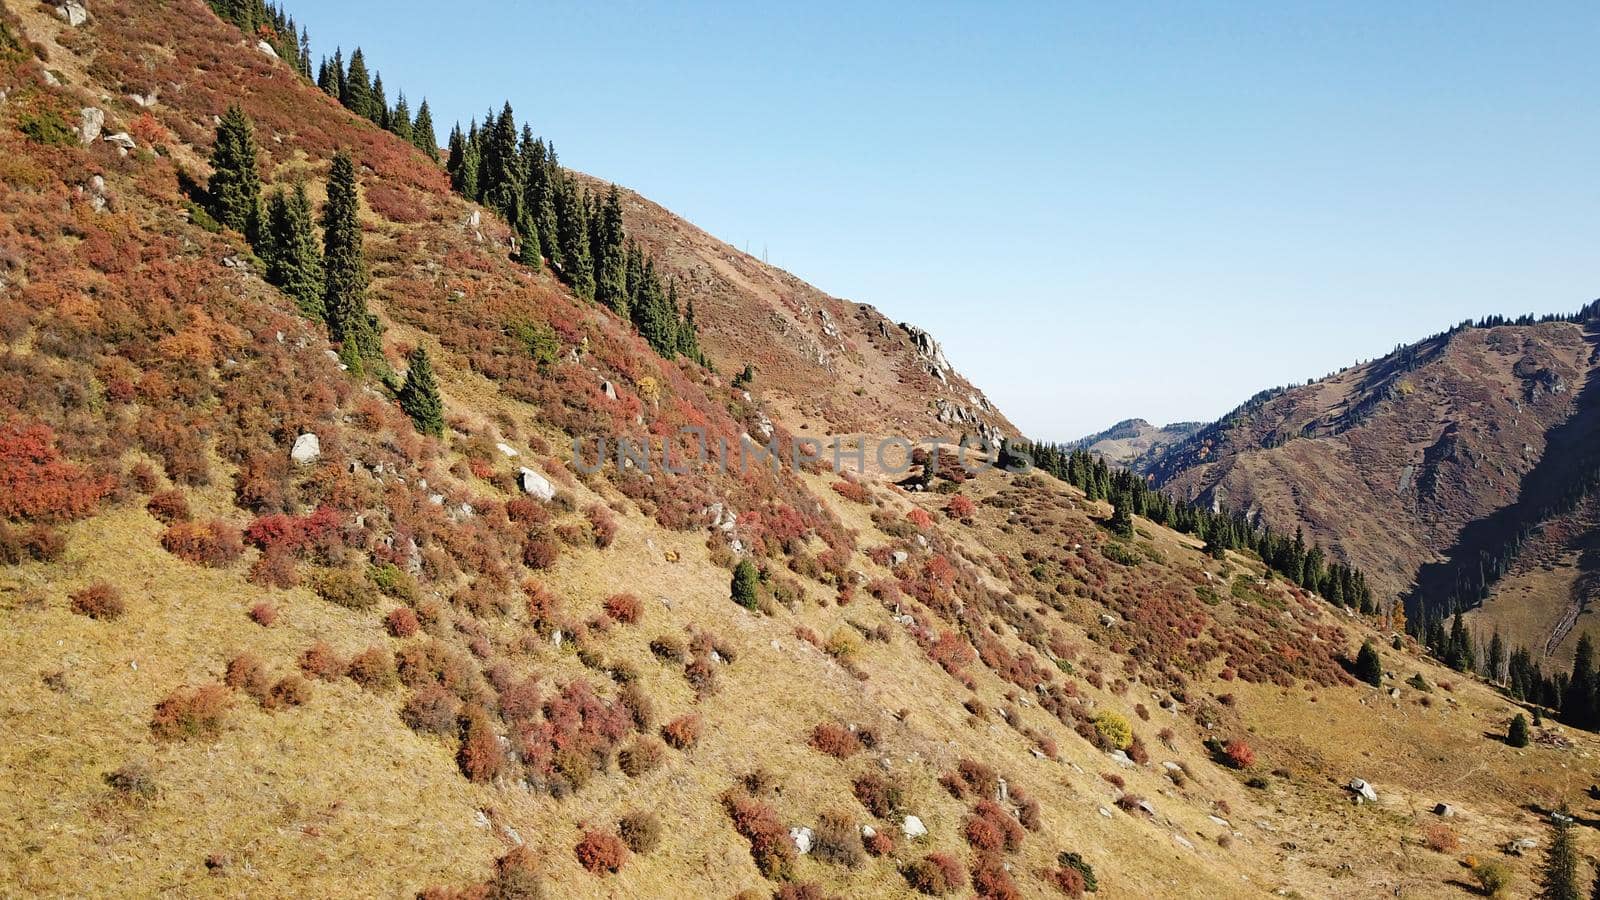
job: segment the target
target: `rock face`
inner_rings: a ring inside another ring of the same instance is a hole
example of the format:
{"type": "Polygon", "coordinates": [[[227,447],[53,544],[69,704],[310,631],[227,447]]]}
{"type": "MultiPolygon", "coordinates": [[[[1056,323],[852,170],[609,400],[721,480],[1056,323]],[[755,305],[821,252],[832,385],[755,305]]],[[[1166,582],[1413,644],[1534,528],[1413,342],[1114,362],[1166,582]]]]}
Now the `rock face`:
{"type": "Polygon", "coordinates": [[[519,471],[519,485],[523,492],[543,502],[550,502],[555,497],[555,489],[551,482],[540,473],[530,468],[522,467],[519,471]]]}
{"type": "Polygon", "coordinates": [[[306,465],[314,462],[321,456],[320,440],[316,434],[307,432],[297,437],[291,450],[291,461],[301,465],[306,465]]]}
{"type": "Polygon", "coordinates": [[[100,135],[103,129],[105,120],[105,114],[101,109],[93,107],[86,107],[81,110],[80,121],[77,132],[80,143],[87,146],[95,141],[100,135]]]}
{"type": "Polygon", "coordinates": [[[75,0],[65,0],[65,2],[57,2],[55,9],[56,16],[64,21],[71,27],[79,27],[86,23],[88,16],[86,8],[80,3],[75,0]]]}

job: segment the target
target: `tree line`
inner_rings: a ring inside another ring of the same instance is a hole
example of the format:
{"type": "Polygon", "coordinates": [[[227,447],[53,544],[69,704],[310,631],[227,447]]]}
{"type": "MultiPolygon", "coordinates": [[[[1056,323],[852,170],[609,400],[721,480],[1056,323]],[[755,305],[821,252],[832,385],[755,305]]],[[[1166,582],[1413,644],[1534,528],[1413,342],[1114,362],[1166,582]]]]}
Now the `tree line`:
{"type": "Polygon", "coordinates": [[[1138,515],[1177,531],[1193,535],[1205,542],[1207,552],[1220,559],[1226,550],[1254,552],[1270,570],[1305,589],[1318,593],[1336,606],[1349,606],[1371,616],[1382,612],[1362,571],[1330,559],[1320,547],[1307,545],[1300,530],[1291,539],[1263,525],[1252,524],[1242,513],[1213,510],[1174,499],[1149,485],[1143,478],[1128,470],[1110,467],[1103,458],[1069,445],[1009,441],[1002,444],[1000,465],[1009,469],[1021,455],[1031,459],[1033,465],[1084,491],[1090,500],[1109,500],[1113,507],[1111,530],[1130,537],[1133,530],[1132,515],[1138,515]]]}

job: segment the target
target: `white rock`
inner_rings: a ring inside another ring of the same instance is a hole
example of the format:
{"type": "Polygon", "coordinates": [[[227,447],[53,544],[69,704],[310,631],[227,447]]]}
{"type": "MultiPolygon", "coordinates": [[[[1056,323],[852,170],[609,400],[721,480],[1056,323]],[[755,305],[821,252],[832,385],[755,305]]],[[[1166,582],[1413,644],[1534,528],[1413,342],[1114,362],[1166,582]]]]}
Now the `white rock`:
{"type": "Polygon", "coordinates": [[[1134,765],[1133,761],[1122,749],[1113,749],[1107,753],[1112,760],[1123,766],[1130,767],[1134,765]]]}
{"type": "Polygon", "coordinates": [[[1214,824],[1225,827],[1230,827],[1230,823],[1226,819],[1213,815],[1208,815],[1208,819],[1214,824]]]}
{"type": "Polygon", "coordinates": [[[875,837],[877,833],[875,828],[867,824],[861,825],[861,834],[863,838],[869,840],[875,837]]]}
{"type": "Polygon", "coordinates": [[[135,140],[126,132],[120,132],[108,135],[102,139],[124,150],[130,150],[135,149],[137,145],[135,140]]]}
{"type": "Polygon", "coordinates": [[[812,846],[814,834],[813,829],[803,826],[790,828],[790,836],[798,852],[803,855],[808,854],[812,846]]]}
{"type": "Polygon", "coordinates": [[[1359,778],[1354,778],[1348,785],[1349,789],[1353,791],[1366,802],[1376,802],[1378,798],[1374,788],[1370,784],[1364,780],[1359,778]]]}
{"type": "Polygon", "coordinates": [[[429,501],[432,505],[443,506],[446,498],[443,494],[436,493],[429,496],[429,501]]]}
{"type": "Polygon", "coordinates": [[[1097,809],[1098,813],[1103,817],[1108,819],[1112,817],[1112,812],[1107,808],[1103,806],[1099,806],[1097,809]]]}
{"type": "Polygon", "coordinates": [[[1174,833],[1172,836],[1174,841],[1181,846],[1187,849],[1194,849],[1194,844],[1181,834],[1174,833]]]}
{"type": "Polygon", "coordinates": [[[97,107],[84,107],[80,113],[80,124],[78,128],[78,136],[81,144],[88,145],[94,142],[100,135],[104,126],[105,118],[105,113],[97,107]]]}
{"type": "Polygon", "coordinates": [[[520,456],[519,451],[503,442],[496,445],[498,450],[505,456],[509,458],[514,458],[520,456]]]}
{"type": "Polygon", "coordinates": [[[1115,625],[1116,621],[1115,617],[1109,614],[1102,614],[1099,619],[1101,625],[1107,627],[1115,625]]]}
{"type": "Polygon", "coordinates": [[[279,57],[271,45],[265,40],[258,40],[256,47],[257,49],[270,57],[275,59],[279,57]]]}
{"type": "Polygon", "coordinates": [[[314,463],[321,455],[320,440],[316,434],[308,432],[297,437],[291,450],[291,461],[302,465],[314,463]]]}
{"type": "Polygon", "coordinates": [[[481,223],[481,211],[475,209],[469,216],[466,223],[467,227],[474,228],[480,227],[481,223]]]}
{"type": "Polygon", "coordinates": [[[902,823],[902,830],[907,839],[913,839],[928,835],[928,830],[920,818],[914,815],[907,815],[902,823]]]}
{"type": "Polygon", "coordinates": [[[1442,817],[1454,817],[1458,811],[1456,807],[1446,803],[1440,803],[1435,806],[1434,811],[1435,814],[1442,817]]]}
{"type": "Polygon", "coordinates": [[[522,467],[519,471],[519,484],[524,493],[528,494],[543,502],[550,502],[555,497],[555,488],[548,479],[538,472],[530,468],[522,467]]]}
{"type": "Polygon", "coordinates": [[[64,21],[71,27],[79,27],[87,21],[88,15],[85,7],[75,0],[67,0],[67,2],[60,2],[56,5],[55,12],[56,16],[64,21]]]}
{"type": "Polygon", "coordinates": [[[618,398],[618,394],[613,384],[608,380],[602,381],[602,390],[607,398],[615,402],[618,398]]]}
{"type": "Polygon", "coordinates": [[[907,552],[902,550],[896,550],[891,553],[891,566],[897,566],[902,565],[907,561],[909,557],[907,552]]]}

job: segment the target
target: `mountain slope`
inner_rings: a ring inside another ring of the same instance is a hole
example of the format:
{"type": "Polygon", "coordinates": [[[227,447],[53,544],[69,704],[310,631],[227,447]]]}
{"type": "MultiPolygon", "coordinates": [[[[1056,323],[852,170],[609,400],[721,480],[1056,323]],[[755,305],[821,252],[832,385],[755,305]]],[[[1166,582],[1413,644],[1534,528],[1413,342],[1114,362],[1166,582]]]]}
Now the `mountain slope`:
{"type": "MultiPolygon", "coordinates": [[[[1418,846],[1438,801],[1461,808],[1451,827],[1464,852],[1490,857],[1508,840],[1542,834],[1544,808],[1573,799],[1566,773],[1600,745],[1551,725],[1525,750],[1493,740],[1518,708],[1482,684],[1452,674],[1237,555],[1211,558],[1191,539],[1140,520],[1133,538],[1112,537],[1105,505],[1046,477],[945,471],[925,492],[802,466],[729,473],[573,465],[567,447],[621,434],[671,435],[688,426],[734,442],[768,423],[782,439],[817,373],[769,369],[749,397],[689,361],[660,359],[624,320],[509,259],[510,229],[450,191],[439,169],[408,145],[347,112],[195,1],[93,3],[86,22],[68,25],[47,7],[6,8],[0,52],[0,461],[0,722],[1,884],[21,895],[502,896],[625,896],[905,896],[949,857],[962,894],[1044,897],[1075,885],[1059,854],[1076,853],[1095,870],[1101,896],[1458,895],[1458,860],[1418,846]],[[210,228],[202,209],[214,119],[233,101],[254,121],[267,183],[308,179],[316,202],[336,147],[357,156],[372,310],[384,327],[382,369],[427,346],[445,404],[444,436],[420,436],[379,374],[344,371],[323,326],[262,280],[243,237],[210,228]],[[1353,682],[1343,663],[1366,638],[1381,642],[1383,688],[1353,682]],[[89,108],[135,149],[70,133],[89,108]],[[542,359],[517,336],[535,325],[553,332],[559,351],[542,359]],[[1351,804],[1350,777],[1376,782],[1376,803],[1351,804]],[[890,839],[860,845],[862,824],[890,839]]],[[[748,347],[785,340],[733,296],[703,303],[712,352],[726,375],[748,347]]],[[[821,414],[886,430],[927,407],[853,408],[821,394],[821,414]]],[[[904,348],[860,363],[868,390],[903,397],[904,348]]],[[[1519,889],[1532,884],[1534,859],[1505,856],[1519,889]]],[[[699,240],[653,247],[689,260],[699,240]]]]}
{"type": "Polygon", "coordinates": [[[1182,442],[1204,427],[1205,423],[1195,422],[1174,423],[1158,428],[1144,419],[1127,419],[1099,432],[1076,440],[1067,445],[1069,449],[1083,449],[1103,458],[1110,464],[1142,471],[1150,468],[1169,446],[1182,442]]]}

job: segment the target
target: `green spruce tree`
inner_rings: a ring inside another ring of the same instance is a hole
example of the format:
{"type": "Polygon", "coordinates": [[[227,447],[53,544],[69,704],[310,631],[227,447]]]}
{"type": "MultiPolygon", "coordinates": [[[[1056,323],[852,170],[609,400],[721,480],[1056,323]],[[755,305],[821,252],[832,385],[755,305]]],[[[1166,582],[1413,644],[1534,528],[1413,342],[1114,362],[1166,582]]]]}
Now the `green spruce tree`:
{"type": "Polygon", "coordinates": [[[221,224],[243,234],[253,244],[258,241],[261,204],[261,190],[252,123],[237,105],[230,105],[217,128],[211,159],[213,171],[208,188],[212,216],[221,224]]]}
{"type": "Polygon", "coordinates": [[[325,288],[324,307],[331,337],[342,345],[341,358],[356,371],[365,360],[381,358],[381,351],[377,323],[367,309],[365,295],[368,279],[364,261],[362,235],[358,219],[360,201],[354,163],[349,154],[341,150],[334,157],[328,185],[328,199],[323,211],[325,288]]]}
{"type": "Polygon", "coordinates": [[[411,129],[411,141],[434,161],[439,162],[439,147],[428,102],[425,97],[417,112],[416,117],[411,129]]]}
{"type": "Polygon", "coordinates": [[[418,432],[439,438],[444,432],[443,406],[431,364],[425,348],[420,346],[410,355],[408,372],[398,396],[400,406],[413,421],[418,432]]]}
{"type": "Polygon", "coordinates": [[[1355,661],[1354,673],[1357,678],[1373,686],[1381,686],[1382,676],[1382,666],[1381,659],[1372,641],[1368,640],[1363,643],[1355,661]]]}
{"type": "Polygon", "coordinates": [[[404,93],[402,92],[397,99],[396,103],[386,122],[386,127],[397,136],[408,143],[413,143],[412,124],[412,119],[404,93]]]}
{"type": "Polygon", "coordinates": [[[557,225],[563,278],[576,294],[586,300],[594,297],[594,281],[588,237],[587,207],[582,190],[578,185],[563,179],[557,191],[557,225]]]}
{"type": "Polygon", "coordinates": [[[353,52],[347,69],[341,82],[340,102],[353,113],[371,119],[372,91],[362,49],[358,47],[353,52]]]}
{"type": "Polygon", "coordinates": [[[267,279],[294,299],[303,315],[321,320],[325,318],[323,302],[324,283],[320,253],[314,232],[313,213],[303,182],[297,182],[292,193],[287,193],[280,188],[273,193],[268,203],[265,226],[267,279]]]}
{"type": "Polygon", "coordinates": [[[1562,804],[1557,813],[1552,815],[1553,836],[1541,874],[1540,895],[1541,900],[1580,900],[1577,872],[1577,853],[1571,832],[1572,820],[1566,804],[1562,804]]]}
{"type": "Polygon", "coordinates": [[[1529,735],[1528,722],[1525,716],[1519,712],[1514,717],[1509,726],[1507,736],[1507,742],[1509,746],[1517,748],[1527,747],[1529,743],[1529,735]]]}
{"type": "Polygon", "coordinates": [[[1134,533],[1134,523],[1132,509],[1132,499],[1126,492],[1118,492],[1112,495],[1113,512],[1110,522],[1110,528],[1113,533],[1123,537],[1132,537],[1134,533]]]}
{"type": "Polygon", "coordinates": [[[748,559],[741,559],[735,569],[731,583],[731,599],[740,605],[752,611],[758,610],[759,604],[759,574],[754,564],[748,559]]]}
{"type": "Polygon", "coordinates": [[[380,74],[375,74],[367,114],[368,118],[380,127],[385,129],[389,129],[389,110],[384,88],[380,74]]]}

